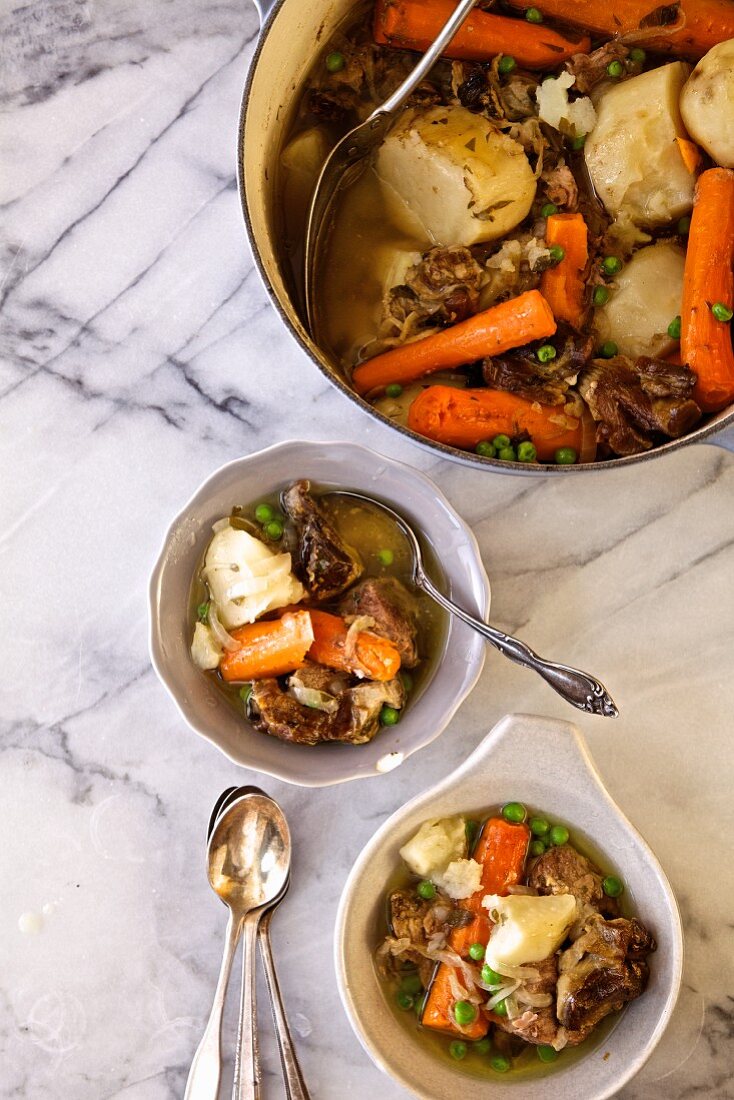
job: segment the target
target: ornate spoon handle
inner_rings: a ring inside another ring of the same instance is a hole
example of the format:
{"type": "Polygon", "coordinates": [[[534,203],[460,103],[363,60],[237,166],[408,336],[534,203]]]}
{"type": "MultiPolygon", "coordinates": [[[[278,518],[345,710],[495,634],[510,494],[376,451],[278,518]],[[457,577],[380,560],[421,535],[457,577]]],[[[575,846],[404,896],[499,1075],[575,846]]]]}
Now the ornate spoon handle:
{"type": "Polygon", "coordinates": [[[270,909],[262,918],[259,928],[259,945],[264,967],[279,1048],[287,1100],[310,1100],[310,1095],[303,1078],[290,1032],[275,969],[269,935],[270,921],[275,909],[270,909]]]}

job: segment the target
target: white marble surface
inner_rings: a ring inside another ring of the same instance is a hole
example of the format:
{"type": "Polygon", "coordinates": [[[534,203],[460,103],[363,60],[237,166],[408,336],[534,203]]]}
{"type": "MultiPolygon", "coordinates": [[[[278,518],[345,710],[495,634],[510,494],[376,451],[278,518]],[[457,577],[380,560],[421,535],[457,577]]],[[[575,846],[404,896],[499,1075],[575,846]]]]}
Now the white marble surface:
{"type": "MultiPolygon", "coordinates": [[[[686,982],[674,1022],[648,1067],[623,1093],[627,1100],[731,1097],[734,1036],[732,677],[734,457],[703,445],[628,471],[548,482],[485,476],[431,459],[373,425],[327,384],[285,334],[262,290],[246,249],[234,176],[235,122],[257,19],[244,0],[33,0],[3,1],[0,10],[2,277],[0,400],[2,555],[0,862],[0,1097],[165,1100],[178,1097],[212,996],[225,918],[203,875],[202,839],[210,807],[222,787],[250,778],[185,729],[150,669],[146,647],[146,578],[168,520],[201,479],[224,460],[285,437],[356,437],[429,470],[476,529],[494,586],[494,618],[547,652],[594,669],[608,682],[624,712],[618,724],[580,720],[612,793],[656,849],[679,896],[687,934],[686,982]]],[[[441,739],[393,774],[357,785],[311,793],[264,781],[292,818],[297,854],[291,893],[274,923],[275,947],[307,1077],[317,1100],[404,1096],[369,1063],[341,1015],[331,967],[331,931],[340,887],[357,852],[387,814],[459,761],[498,717],[512,708],[568,716],[561,702],[527,675],[491,654],[480,686],[441,739]]],[[[282,1095],[271,1043],[266,1037],[266,1100],[282,1095]]]]}

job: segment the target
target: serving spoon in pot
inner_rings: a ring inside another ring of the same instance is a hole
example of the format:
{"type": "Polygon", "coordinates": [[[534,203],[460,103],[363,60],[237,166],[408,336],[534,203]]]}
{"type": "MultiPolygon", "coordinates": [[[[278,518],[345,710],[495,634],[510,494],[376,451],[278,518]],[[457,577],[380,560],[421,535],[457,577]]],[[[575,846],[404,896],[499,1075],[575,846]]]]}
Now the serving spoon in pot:
{"type": "Polygon", "coordinates": [[[398,88],[361,123],[346,134],[331,151],[320,172],[309,208],[305,245],[305,271],[304,278],[307,321],[311,336],[315,338],[316,308],[316,282],[319,256],[328,231],[328,212],[338,192],[355,181],[366,167],[368,156],[384,139],[409,96],[434,65],[475,6],[478,0],[461,0],[432,44],[398,88]]]}
{"type": "Polygon", "coordinates": [[[524,642],[500,631],[470,614],[442,593],[434,584],[425,569],[421,546],[415,531],[401,515],[379,500],[357,492],[344,490],[333,490],[323,494],[322,498],[335,497],[352,499],[381,510],[389,516],[406,538],[412,554],[412,578],[414,584],[447,611],[475,630],[510,660],[536,672],[563,698],[576,708],[592,714],[613,718],[618,717],[618,709],[606,688],[599,680],[584,672],[569,666],[543,659],[524,642]]]}

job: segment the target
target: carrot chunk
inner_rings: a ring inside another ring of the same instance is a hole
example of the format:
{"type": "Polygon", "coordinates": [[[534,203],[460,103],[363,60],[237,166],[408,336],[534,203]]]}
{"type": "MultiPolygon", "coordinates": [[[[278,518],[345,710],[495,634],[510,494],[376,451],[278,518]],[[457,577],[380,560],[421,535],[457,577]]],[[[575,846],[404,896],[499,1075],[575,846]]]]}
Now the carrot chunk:
{"type": "Polygon", "coordinates": [[[564,251],[563,259],[555,266],[544,271],[541,278],[540,290],[548,302],[557,321],[562,320],[577,328],[581,326],[586,311],[584,274],[588,259],[588,238],[587,227],[582,215],[576,214],[555,214],[548,217],[546,224],[546,242],[549,247],[555,245],[562,247],[564,251]]]}
{"type": "Polygon", "coordinates": [[[314,640],[310,613],[306,610],[287,614],[276,620],[263,621],[245,625],[231,632],[238,645],[237,649],[225,651],[218,668],[226,681],[252,680],[278,676],[294,671],[303,666],[307,654],[314,640]]]}
{"type": "Polygon", "coordinates": [[[730,323],[717,319],[714,307],[718,304],[734,310],[734,169],[713,168],[703,173],[698,180],[686,254],[681,321],[681,358],[698,377],[692,397],[704,412],[718,411],[734,401],[734,356],[730,323]]]}
{"type": "Polygon", "coordinates": [[[433,372],[471,363],[485,356],[499,355],[511,349],[555,334],[556,326],[550,306],[537,290],[531,290],[479,313],[450,328],[396,348],[377,356],[358,367],[353,373],[353,384],[358,393],[363,394],[391,383],[406,384],[433,372]]]}
{"type": "Polygon", "coordinates": [[[335,669],[361,674],[372,680],[389,681],[397,675],[401,662],[399,651],[393,642],[370,631],[361,631],[357,634],[353,652],[347,653],[346,644],[349,626],[339,616],[316,610],[310,610],[314,639],[308,653],[309,658],[319,664],[335,669]]]}

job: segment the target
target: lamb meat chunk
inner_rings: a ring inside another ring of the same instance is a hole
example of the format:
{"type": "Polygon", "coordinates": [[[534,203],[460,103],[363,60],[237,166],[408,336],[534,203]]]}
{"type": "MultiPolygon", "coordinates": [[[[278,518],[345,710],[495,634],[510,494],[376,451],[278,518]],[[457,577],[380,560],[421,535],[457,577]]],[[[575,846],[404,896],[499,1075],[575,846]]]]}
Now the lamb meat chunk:
{"type": "Polygon", "coordinates": [[[607,445],[618,455],[636,454],[651,448],[658,433],[675,439],[688,432],[700,418],[701,410],[690,397],[697,377],[689,368],[641,356],[635,363],[622,355],[606,360],[594,359],[579,376],[578,388],[597,424],[596,442],[607,445]]]}
{"type": "Polygon", "coordinates": [[[292,681],[297,680],[301,686],[320,691],[336,696],[341,695],[350,685],[353,681],[349,675],[307,660],[304,665],[289,677],[288,682],[290,688],[292,681]]]}
{"type": "Polygon", "coordinates": [[[536,401],[545,405],[563,404],[570,385],[574,383],[579,373],[591,357],[594,337],[578,334],[568,326],[560,326],[554,342],[557,352],[556,358],[546,363],[539,362],[532,347],[521,348],[508,355],[485,359],[482,365],[483,378],[487,385],[493,388],[515,393],[531,401],[536,401]]]}
{"type": "MultiPolygon", "coordinates": [[[[392,973],[399,974],[406,962],[416,965],[425,989],[429,985],[436,963],[425,955],[430,938],[437,934],[447,935],[455,912],[451,906],[443,903],[442,899],[428,901],[420,899],[414,890],[395,890],[389,897],[388,925],[392,934],[388,941],[407,940],[421,950],[404,950],[395,956],[387,955],[385,968],[392,973]]],[[[467,920],[472,918],[467,913],[467,920]]]]}
{"type": "Polygon", "coordinates": [[[319,600],[328,600],[339,596],[362,574],[363,566],[355,551],[348,547],[315,500],[309,495],[309,481],[299,481],[282,493],[282,507],[297,529],[298,541],[295,569],[312,597],[319,600]]]}
{"type": "Polygon", "coordinates": [[[586,931],[560,957],[556,1010],[559,1022],[566,1030],[569,1045],[577,1045],[584,1040],[597,1024],[610,1013],[621,1009],[624,1004],[639,997],[646,987],[649,975],[647,957],[656,947],[654,939],[640,921],[621,918],[607,921],[599,915],[587,920],[586,931]]]}
{"type": "MultiPolygon", "coordinates": [[[[628,47],[616,40],[612,40],[588,54],[577,54],[572,56],[565,66],[566,70],[575,78],[574,90],[585,95],[602,81],[608,79],[607,66],[614,61],[626,62],[630,51],[628,47]]],[[[639,69],[630,71],[630,76],[639,74],[639,69]]]]}
{"type": "Polygon", "coordinates": [[[556,997],[556,985],[558,978],[558,954],[553,954],[541,962],[532,964],[532,968],[538,971],[539,975],[538,979],[526,982],[524,987],[530,994],[547,994],[550,1003],[544,1007],[530,1008],[511,1021],[508,1017],[492,1017],[497,1027],[510,1034],[518,1036],[528,1043],[539,1045],[552,1045],[557,1038],[559,1027],[555,1009],[556,997]]]}
{"type": "Polygon", "coordinates": [[[578,187],[573,172],[565,163],[561,163],[541,174],[541,180],[545,186],[545,192],[547,200],[570,211],[575,211],[578,204],[578,187]]]}
{"type": "Polygon", "coordinates": [[[615,915],[619,912],[618,900],[606,896],[602,887],[603,876],[600,870],[588,859],[575,850],[572,846],[566,844],[549,848],[533,864],[528,875],[528,885],[535,888],[543,895],[571,894],[582,904],[607,915],[615,915]]]}
{"type": "Polygon", "coordinates": [[[368,681],[346,690],[341,694],[337,711],[331,714],[302,704],[281,687],[277,679],[255,680],[250,698],[255,727],[283,741],[307,745],[336,741],[354,744],[360,744],[371,740],[379,730],[380,711],[384,704],[400,709],[405,699],[404,689],[398,679],[383,683],[368,681]]]}
{"type": "Polygon", "coordinates": [[[452,325],[477,312],[481,285],[486,279],[486,274],[467,248],[458,246],[449,248],[435,247],[426,252],[418,263],[407,270],[404,283],[390,289],[383,303],[383,321],[392,318],[402,323],[411,315],[416,325],[452,325]]]}
{"type": "Polygon", "coordinates": [[[366,578],[347,593],[340,603],[339,612],[348,620],[363,616],[369,616],[374,622],[370,629],[393,642],[399,651],[402,668],[415,668],[420,660],[417,647],[417,617],[414,597],[397,578],[392,577],[366,578]]]}

